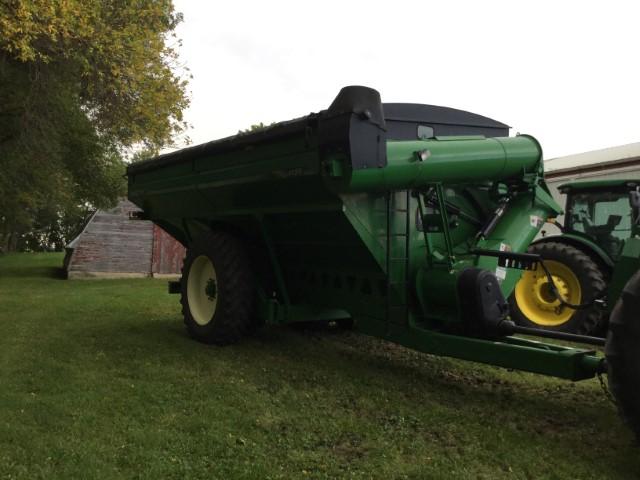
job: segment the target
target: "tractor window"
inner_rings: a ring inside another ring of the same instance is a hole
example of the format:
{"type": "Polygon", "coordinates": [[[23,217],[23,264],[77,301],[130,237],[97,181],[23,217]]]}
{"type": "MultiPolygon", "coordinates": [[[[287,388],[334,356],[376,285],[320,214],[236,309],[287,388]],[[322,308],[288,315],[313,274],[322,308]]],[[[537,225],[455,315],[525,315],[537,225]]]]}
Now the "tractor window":
{"type": "Polygon", "coordinates": [[[631,236],[631,209],[628,192],[591,192],[577,193],[570,195],[567,211],[567,228],[572,231],[582,233],[590,237],[603,248],[614,258],[618,256],[626,239],[631,236]]]}

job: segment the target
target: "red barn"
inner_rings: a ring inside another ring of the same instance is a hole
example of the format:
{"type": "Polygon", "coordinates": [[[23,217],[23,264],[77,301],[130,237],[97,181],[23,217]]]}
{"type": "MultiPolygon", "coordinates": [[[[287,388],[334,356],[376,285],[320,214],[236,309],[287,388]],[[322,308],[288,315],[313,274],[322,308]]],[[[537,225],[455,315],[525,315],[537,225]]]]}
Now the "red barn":
{"type": "Polygon", "coordinates": [[[180,243],[163,230],[149,221],[131,219],[129,214],[141,210],[128,200],[122,200],[113,209],[96,211],[90,218],[81,233],[67,245],[64,266],[68,279],[81,278],[121,278],[180,275],[185,249],[180,243]]]}

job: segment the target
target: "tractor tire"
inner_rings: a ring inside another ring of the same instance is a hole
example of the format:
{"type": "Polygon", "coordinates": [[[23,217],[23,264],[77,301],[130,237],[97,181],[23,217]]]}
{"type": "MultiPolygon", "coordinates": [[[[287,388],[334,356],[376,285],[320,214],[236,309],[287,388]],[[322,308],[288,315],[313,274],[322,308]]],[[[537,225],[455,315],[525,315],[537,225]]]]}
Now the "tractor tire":
{"type": "Polygon", "coordinates": [[[638,346],[640,342],[640,270],[628,281],[610,316],[610,322],[605,351],[606,362],[608,371],[608,381],[609,389],[616,400],[619,413],[624,423],[634,432],[636,439],[640,442],[640,350],[638,346]]]}
{"type": "MultiPolygon", "coordinates": [[[[575,310],[568,307],[563,307],[551,292],[547,278],[540,264],[536,271],[525,271],[509,299],[512,320],[518,325],[526,327],[586,335],[596,334],[605,318],[604,312],[596,305],[589,308],[575,310]]],[[[527,252],[540,255],[554,278],[554,282],[566,301],[573,304],[579,304],[596,298],[606,289],[605,274],[591,257],[573,246],[560,242],[549,242],[533,244],[527,252]]]]}
{"type": "Polygon", "coordinates": [[[181,291],[182,312],[188,333],[195,339],[204,343],[225,345],[238,342],[253,326],[253,309],[255,298],[255,281],[246,249],[240,240],[229,233],[219,231],[204,234],[197,238],[188,249],[182,270],[181,291]]]}

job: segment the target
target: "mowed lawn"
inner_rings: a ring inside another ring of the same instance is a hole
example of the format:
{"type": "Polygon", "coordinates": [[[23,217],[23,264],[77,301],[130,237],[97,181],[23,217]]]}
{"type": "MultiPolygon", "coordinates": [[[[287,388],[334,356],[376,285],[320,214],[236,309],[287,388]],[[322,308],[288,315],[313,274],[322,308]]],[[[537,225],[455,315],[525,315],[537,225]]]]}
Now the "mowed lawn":
{"type": "Polygon", "coordinates": [[[19,254],[0,257],[0,479],[183,478],[301,478],[610,479],[640,479],[640,452],[595,380],[575,384],[544,377],[426,355],[349,332],[301,331],[283,327],[268,327],[239,344],[223,348],[199,344],[188,338],[182,325],[178,296],[166,294],[166,281],[148,279],[68,281],[56,277],[62,258],[60,254],[19,254]]]}

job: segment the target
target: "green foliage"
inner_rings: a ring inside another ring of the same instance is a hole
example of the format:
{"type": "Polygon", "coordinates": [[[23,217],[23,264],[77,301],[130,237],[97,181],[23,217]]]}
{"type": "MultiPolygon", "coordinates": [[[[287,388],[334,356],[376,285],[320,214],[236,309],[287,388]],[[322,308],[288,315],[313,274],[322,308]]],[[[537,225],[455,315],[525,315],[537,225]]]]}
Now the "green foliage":
{"type": "Polygon", "coordinates": [[[254,132],[264,130],[275,124],[275,121],[270,124],[265,124],[261,122],[257,124],[252,124],[248,129],[240,130],[239,129],[238,134],[245,134],[254,132]]]}
{"type": "Polygon", "coordinates": [[[179,77],[176,51],[167,41],[176,42],[173,31],[182,18],[173,10],[172,0],[7,0],[0,3],[0,173],[0,251],[15,248],[27,236],[31,245],[42,231],[69,231],[89,207],[109,207],[125,192],[123,151],[137,145],[154,152],[168,143],[186,127],[181,112],[187,107],[186,81],[179,77]]]}
{"type": "Polygon", "coordinates": [[[174,12],[172,0],[34,0],[27,2],[20,0],[8,0],[0,3],[0,48],[6,59],[12,60],[31,72],[30,82],[45,87],[48,79],[40,76],[43,71],[56,73],[58,78],[63,77],[92,123],[102,135],[107,135],[128,146],[142,141],[155,147],[162,146],[183,129],[182,111],[189,104],[185,93],[186,81],[176,77],[177,52],[165,41],[183,17],[174,12]]]}
{"type": "Polygon", "coordinates": [[[135,163],[143,161],[148,160],[154,157],[158,154],[158,150],[148,148],[144,148],[133,153],[129,159],[129,163],[135,163]]]}
{"type": "Polygon", "coordinates": [[[36,246],[35,238],[46,240],[50,235],[41,236],[43,231],[65,231],[67,235],[59,237],[55,244],[58,249],[75,227],[69,226],[69,219],[74,226],[89,206],[107,207],[125,192],[124,164],[115,144],[100,136],[70,91],[68,85],[53,73],[40,83],[29,82],[29,72],[16,62],[0,61],[0,94],[5,102],[0,102],[4,115],[0,115],[0,130],[5,136],[0,142],[0,230],[1,239],[0,249],[9,250],[24,248],[28,236],[28,248],[52,247],[47,241],[36,246]]]}
{"type": "Polygon", "coordinates": [[[61,210],[53,209],[43,209],[38,212],[28,232],[23,234],[18,240],[17,246],[17,250],[31,252],[44,250],[59,251],[63,250],[68,243],[80,233],[94,210],[88,206],[70,205],[61,210]]]}

